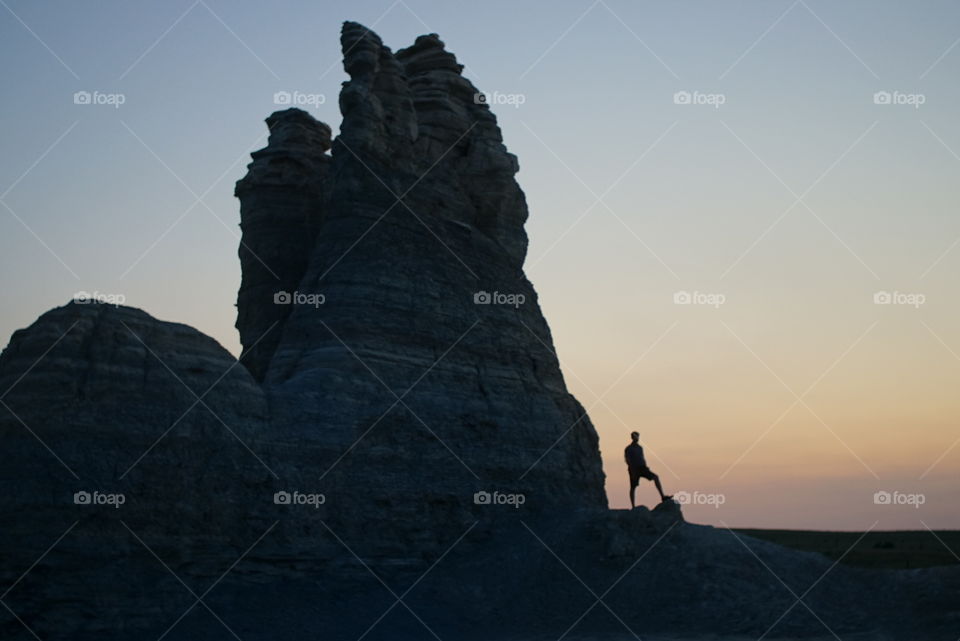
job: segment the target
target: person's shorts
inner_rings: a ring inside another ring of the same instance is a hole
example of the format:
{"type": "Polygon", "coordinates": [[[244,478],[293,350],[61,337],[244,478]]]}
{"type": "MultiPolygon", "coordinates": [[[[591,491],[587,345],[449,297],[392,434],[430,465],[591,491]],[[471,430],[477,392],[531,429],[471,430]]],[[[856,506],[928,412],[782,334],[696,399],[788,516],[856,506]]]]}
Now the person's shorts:
{"type": "Polygon", "coordinates": [[[639,467],[637,468],[628,468],[631,488],[638,486],[640,478],[644,478],[648,480],[654,480],[654,473],[647,467],[639,467]]]}

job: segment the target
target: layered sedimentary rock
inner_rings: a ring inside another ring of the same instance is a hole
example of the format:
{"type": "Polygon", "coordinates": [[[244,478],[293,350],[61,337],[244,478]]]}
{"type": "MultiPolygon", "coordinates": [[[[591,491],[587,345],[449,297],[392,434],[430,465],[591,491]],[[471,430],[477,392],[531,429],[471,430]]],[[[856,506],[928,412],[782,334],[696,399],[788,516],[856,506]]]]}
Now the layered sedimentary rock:
{"type": "Polygon", "coordinates": [[[276,325],[284,321],[291,308],[282,303],[296,288],[304,273],[318,231],[323,221],[324,182],[329,166],[330,128],[299,109],[274,112],[266,121],[270,132],[267,147],[252,154],[253,160],[245,177],[237,183],[235,192],[241,202],[241,228],[243,233],[239,250],[242,272],[242,280],[237,303],[238,313],[236,325],[244,348],[240,361],[260,380],[279,340],[276,325]]]}
{"type": "Polygon", "coordinates": [[[198,331],[130,308],[74,303],[51,310],[13,337],[0,358],[0,459],[1,639],[97,639],[450,639],[750,636],[815,638],[830,631],[859,638],[944,638],[956,621],[957,574],[939,570],[901,575],[834,568],[829,560],[685,522],[670,502],[651,510],[607,511],[596,434],[583,408],[567,391],[535,291],[523,273],[527,208],[495,117],[435,34],[394,54],[367,28],[348,22],[341,33],[345,68],[340,135],[331,144],[329,127],[295,108],[268,117],[270,137],[237,186],[243,235],[237,324],[244,350],[240,362],[198,331]]]}
{"type": "MultiPolygon", "coordinates": [[[[265,453],[249,451],[241,442],[252,443],[268,424],[266,396],[243,366],[214,340],[183,324],[161,322],[137,309],[93,303],[71,303],[48,312],[28,328],[15,333],[0,358],[0,432],[3,446],[0,470],[0,542],[5,560],[0,569],[6,605],[31,621],[29,626],[44,638],[106,638],[117,633],[120,622],[136,630],[153,626],[162,612],[171,621],[183,608],[184,591],[136,537],[172,566],[189,569],[191,582],[212,581],[223,569],[224,550],[249,544],[243,537],[244,523],[268,518],[250,513],[242,498],[254,487],[268,487],[269,474],[256,459],[265,453]],[[38,558],[44,562],[24,575],[38,558]],[[144,598],[152,589],[157,601],[144,598]]],[[[0,619],[0,639],[34,638],[14,617],[0,619]]]]}
{"type": "MultiPolygon", "coordinates": [[[[535,291],[521,271],[527,243],[523,225],[528,215],[524,195],[514,177],[519,163],[506,149],[494,115],[436,35],[419,37],[413,46],[393,54],[375,34],[358,24],[346,23],[341,40],[349,80],[339,97],[343,119],[327,171],[313,170],[324,198],[314,200],[308,219],[321,220],[299,282],[277,280],[275,289],[295,290],[299,298],[280,306],[286,316],[243,313],[273,305],[272,287],[241,288],[239,326],[242,336],[255,340],[268,320],[279,320],[268,348],[272,357],[251,364],[271,399],[273,435],[291,445],[290,464],[305,476],[322,475],[324,486],[355,503],[350,515],[390,521],[416,540],[424,523],[443,521],[451,532],[475,519],[474,492],[500,490],[528,495],[528,510],[606,508],[596,433],[582,407],[567,392],[535,291]]],[[[273,136],[238,186],[242,212],[286,210],[288,192],[258,188],[261,160],[286,151],[289,142],[273,136]]],[[[279,215],[275,231],[266,215],[257,230],[244,228],[244,242],[257,247],[260,233],[275,239],[300,234],[279,215]]],[[[310,117],[291,109],[270,118],[305,122],[310,117]]],[[[319,145],[300,167],[311,168],[319,145]]],[[[342,527],[351,528],[364,519],[350,518],[342,527]]]]}

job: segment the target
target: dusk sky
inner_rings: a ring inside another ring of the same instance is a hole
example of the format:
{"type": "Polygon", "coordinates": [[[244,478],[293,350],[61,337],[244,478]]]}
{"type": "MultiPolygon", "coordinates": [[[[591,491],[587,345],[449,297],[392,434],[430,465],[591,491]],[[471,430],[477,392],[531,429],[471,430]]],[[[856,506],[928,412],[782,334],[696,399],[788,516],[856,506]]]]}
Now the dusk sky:
{"type": "MultiPolygon", "coordinates": [[[[265,117],[278,108],[274,94],[287,92],[337,133],[342,69],[337,31],[344,20],[360,21],[397,49],[435,31],[466,66],[464,75],[490,97],[529,203],[527,274],[538,291],[569,386],[599,429],[611,507],[628,506],[623,449],[636,429],[668,492],[723,500],[683,507],[689,521],[743,527],[864,530],[960,528],[960,340],[958,179],[960,175],[960,6],[955,2],[850,2],[840,5],[822,0],[671,3],[557,0],[549,11],[525,2],[355,1],[241,3],[216,0],[0,2],[0,51],[4,57],[3,150],[0,160],[0,257],[5,298],[0,320],[4,346],[13,332],[82,291],[117,297],[161,319],[190,324],[239,354],[234,305],[241,274],[237,257],[239,206],[232,192],[253,151],[266,145],[265,117]],[[924,497],[921,506],[876,504],[877,491],[924,497]]],[[[638,498],[651,505],[657,494],[647,483],[638,498]]]]}

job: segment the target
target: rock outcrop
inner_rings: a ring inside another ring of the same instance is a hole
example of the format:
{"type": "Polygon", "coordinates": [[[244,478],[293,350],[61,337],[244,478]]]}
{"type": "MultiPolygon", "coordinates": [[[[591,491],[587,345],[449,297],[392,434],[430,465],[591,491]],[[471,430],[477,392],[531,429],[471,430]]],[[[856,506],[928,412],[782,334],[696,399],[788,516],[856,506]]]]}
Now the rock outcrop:
{"type": "Polygon", "coordinates": [[[270,133],[267,148],[253,153],[247,176],[237,183],[235,194],[240,198],[242,239],[239,250],[242,272],[242,280],[237,302],[238,314],[236,324],[244,349],[240,359],[257,380],[261,380],[279,340],[279,329],[291,308],[280,303],[295,290],[305,271],[319,229],[323,221],[324,181],[329,168],[330,128],[299,109],[277,111],[266,120],[270,133]]]}
{"type": "Polygon", "coordinates": [[[237,186],[243,235],[237,325],[244,349],[239,362],[208,336],[131,308],[72,303],[45,313],[30,327],[15,333],[0,359],[0,546],[3,551],[0,639],[313,639],[466,639],[739,635],[804,638],[864,633],[859,638],[936,638],[957,620],[957,611],[923,581],[955,586],[956,572],[875,573],[835,567],[826,559],[685,522],[676,504],[626,511],[608,511],[597,436],[585,410],[567,391],[534,288],[524,275],[526,203],[494,116],[436,34],[394,54],[367,28],[348,22],[341,33],[345,68],[340,135],[296,108],[269,116],[270,139],[237,186]],[[910,595],[919,584],[927,586],[922,599],[910,595]]]}
{"type": "Polygon", "coordinates": [[[392,527],[411,530],[397,541],[420,540],[427,523],[444,522],[451,532],[476,520],[475,491],[524,493],[528,512],[606,508],[596,433],[580,404],[567,391],[535,291],[521,271],[527,244],[523,225],[528,215],[524,195],[516,181],[517,161],[505,148],[495,117],[436,35],[419,37],[413,46],[393,54],[374,33],[357,24],[345,24],[341,41],[348,75],[339,100],[343,119],[329,165],[320,162],[327,145],[320,139],[300,163],[292,159],[323,125],[295,109],[272,114],[269,147],[256,153],[248,175],[237,184],[242,216],[261,215],[255,228],[244,219],[244,244],[267,253],[279,243],[293,249],[274,271],[284,274],[273,282],[257,262],[246,259],[237,322],[253,374],[262,380],[271,405],[271,435],[291,448],[282,458],[305,480],[322,474],[324,485],[356,506],[342,527],[399,514],[392,527]],[[265,162],[281,163],[289,177],[264,183],[265,162]],[[296,225],[290,223],[290,193],[297,196],[296,225]],[[284,304],[274,304],[277,292],[291,294],[284,304]],[[310,242],[309,259],[300,261],[305,242],[310,242]],[[314,232],[303,221],[322,221],[314,232]],[[254,270],[248,288],[247,264],[254,270]],[[277,324],[264,338],[268,322],[277,324]]]}
{"type": "MultiPolygon", "coordinates": [[[[15,333],[0,358],[0,432],[3,444],[0,462],[0,543],[4,559],[0,572],[6,605],[31,619],[29,625],[45,638],[108,638],[117,632],[119,622],[138,630],[154,625],[160,611],[175,617],[184,590],[164,581],[166,572],[137,540],[137,535],[170,564],[189,567],[192,580],[213,580],[222,570],[223,550],[245,545],[243,524],[268,517],[252,515],[242,499],[257,487],[269,492],[269,474],[257,460],[265,453],[246,449],[267,427],[267,397],[244,367],[214,340],[183,324],[160,322],[140,310],[95,303],[71,304],[49,311],[28,328],[15,333]],[[158,603],[142,598],[154,581],[158,603]],[[21,577],[34,561],[42,558],[43,564],[21,577]]],[[[0,639],[33,638],[15,618],[0,621],[0,639]]]]}

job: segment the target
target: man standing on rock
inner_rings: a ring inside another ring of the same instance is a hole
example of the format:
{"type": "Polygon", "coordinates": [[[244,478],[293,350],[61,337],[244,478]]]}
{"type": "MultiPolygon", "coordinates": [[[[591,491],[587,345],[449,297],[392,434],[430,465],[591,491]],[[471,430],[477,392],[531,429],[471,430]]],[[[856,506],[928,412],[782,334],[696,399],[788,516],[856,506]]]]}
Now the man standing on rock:
{"type": "Polygon", "coordinates": [[[673,497],[669,495],[664,495],[660,481],[659,476],[650,470],[646,463],[642,446],[639,445],[639,433],[635,431],[631,433],[631,444],[625,448],[625,462],[627,463],[630,482],[630,497],[631,507],[635,509],[635,491],[639,483],[641,477],[654,482],[662,503],[673,497]]]}

